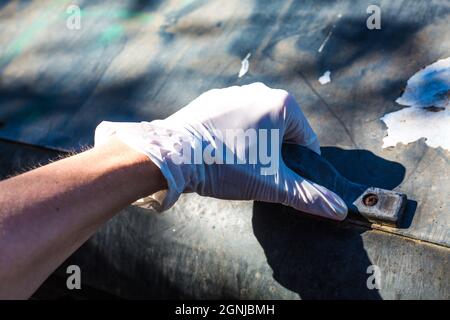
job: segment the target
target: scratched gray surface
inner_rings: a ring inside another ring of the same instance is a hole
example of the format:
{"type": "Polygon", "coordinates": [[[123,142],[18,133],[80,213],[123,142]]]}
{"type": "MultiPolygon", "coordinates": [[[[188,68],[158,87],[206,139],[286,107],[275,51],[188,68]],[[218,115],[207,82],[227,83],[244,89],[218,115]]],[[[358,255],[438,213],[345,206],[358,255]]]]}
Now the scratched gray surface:
{"type": "MultiPolygon", "coordinates": [[[[197,1],[49,1],[3,1],[0,10],[0,137],[63,149],[76,149],[92,142],[94,128],[102,120],[127,121],[150,120],[167,116],[207,89],[259,81],[289,90],[297,98],[325,148],[324,153],[343,174],[357,182],[403,191],[415,202],[409,203],[407,216],[401,228],[374,227],[391,233],[450,247],[449,151],[427,147],[422,141],[383,150],[381,146],[386,130],[379,118],[386,113],[401,109],[394,102],[410,77],[423,67],[439,59],[450,56],[450,2],[421,0],[397,1],[197,1]],[[369,4],[380,4],[382,11],[382,30],[371,31],[365,27],[366,9],[369,4]],[[69,30],[65,27],[67,15],[65,9],[69,3],[78,3],[83,10],[81,30],[69,30]],[[242,57],[251,52],[249,73],[241,79],[237,77],[242,57]],[[322,87],[317,80],[326,70],[332,70],[332,83],[322,87]],[[322,52],[317,52],[331,29],[332,33],[322,52]]],[[[210,209],[208,199],[193,198],[195,205],[185,212],[186,216],[203,211],[212,213],[222,207],[210,209]]],[[[239,205],[233,208],[244,215],[249,214],[249,207],[239,205]]]]}
{"type": "MultiPolygon", "coordinates": [[[[61,266],[33,297],[37,299],[61,298],[102,299],[114,297],[146,299],[232,298],[251,299],[323,299],[327,298],[370,299],[450,299],[450,248],[422,242],[348,223],[340,224],[311,218],[278,205],[246,202],[225,201],[209,199],[208,209],[200,205],[195,194],[181,197],[180,203],[164,215],[150,215],[145,210],[129,207],[105,225],[61,266]],[[72,264],[80,266],[82,273],[82,291],[66,289],[66,267],[72,264]],[[366,284],[369,276],[366,269],[371,265],[377,265],[381,272],[381,289],[369,290],[366,284]]],[[[57,157],[57,152],[0,140],[0,179],[57,157]]]]}
{"type": "MultiPolygon", "coordinates": [[[[278,205],[246,202],[225,201],[209,199],[208,208],[198,202],[198,196],[188,195],[182,197],[179,204],[163,215],[151,215],[144,210],[131,207],[127,208],[104,226],[62,265],[34,296],[38,299],[69,297],[84,299],[117,297],[162,299],[175,298],[308,299],[342,298],[357,299],[450,299],[450,249],[441,245],[435,245],[349,223],[338,224],[328,221],[315,219],[278,205]],[[66,290],[66,267],[72,264],[80,266],[82,273],[82,290],[77,292],[66,290]],[[381,273],[381,288],[370,290],[367,286],[367,268],[371,265],[379,266],[381,273]],[[109,293],[92,292],[91,288],[109,293]]],[[[0,140],[0,179],[57,157],[57,152],[0,140]]]]}

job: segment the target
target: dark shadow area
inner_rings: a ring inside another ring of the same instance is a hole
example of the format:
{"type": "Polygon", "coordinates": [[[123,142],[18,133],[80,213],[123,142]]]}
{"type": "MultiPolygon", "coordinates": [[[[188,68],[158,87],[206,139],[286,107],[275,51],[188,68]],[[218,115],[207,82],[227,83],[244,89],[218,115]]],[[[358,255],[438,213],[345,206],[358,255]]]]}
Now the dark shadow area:
{"type": "Polygon", "coordinates": [[[255,2],[255,6],[249,20],[249,25],[230,47],[230,53],[243,57],[248,52],[257,49],[264,55],[272,57],[274,46],[279,42],[290,37],[300,36],[296,44],[298,50],[310,51],[312,47],[318,49],[330,33],[332,33],[319,57],[318,65],[304,65],[300,67],[306,75],[314,68],[337,71],[350,65],[368,55],[382,51],[385,56],[394,52],[407,42],[413,47],[417,45],[411,40],[415,34],[428,24],[446,14],[445,10],[437,13],[432,20],[422,21],[418,18],[403,20],[394,15],[383,15],[383,27],[378,31],[369,30],[366,26],[366,8],[373,3],[368,1],[348,2],[330,4],[323,1],[294,1],[287,7],[287,1],[276,1],[260,0],[255,2]],[[318,17],[310,13],[319,11],[325,5],[330,5],[329,10],[336,12],[336,16],[331,20],[326,18],[319,27],[317,21],[318,17]],[[321,36],[314,38],[309,34],[320,32],[321,36]],[[341,19],[337,18],[337,12],[343,15],[341,19]],[[361,13],[360,17],[355,18],[355,13],[361,13]],[[277,21],[283,21],[278,26],[277,21]]]}
{"type": "MultiPolygon", "coordinates": [[[[389,190],[398,186],[405,176],[405,168],[401,164],[379,158],[371,152],[364,150],[347,150],[343,152],[338,148],[331,147],[328,151],[324,151],[324,156],[319,156],[308,148],[292,144],[284,144],[282,148],[283,160],[288,167],[301,176],[313,182],[317,183],[338,194],[345,202],[349,210],[348,218],[371,226],[370,220],[374,219],[378,223],[400,225],[401,215],[400,219],[391,220],[397,210],[394,203],[390,204],[385,197],[385,208],[377,207],[378,216],[373,216],[367,206],[358,205],[358,199],[370,188],[374,187],[389,190]],[[332,164],[337,163],[338,168],[332,164]]],[[[400,215],[405,211],[401,210],[400,215]]]]}
{"type": "MultiPolygon", "coordinates": [[[[80,266],[81,270],[88,270],[84,275],[84,283],[88,284],[87,287],[96,288],[100,293],[93,299],[103,299],[102,293],[109,294],[114,298],[162,300],[160,299],[178,300],[190,297],[184,297],[179,285],[170,281],[160,269],[158,261],[150,261],[147,254],[141,255],[136,254],[136,248],[146,248],[146,241],[137,242],[132,239],[128,233],[116,234],[122,241],[113,244],[107,242],[112,240],[105,237],[105,233],[97,232],[90,241],[86,242],[55,271],[54,276],[65,278],[67,266],[74,264],[80,266]],[[120,263],[115,262],[116,257],[108,253],[114,246],[113,251],[120,253],[120,263]],[[106,247],[99,248],[102,243],[106,247]]],[[[115,223],[110,222],[103,228],[105,232],[115,232],[113,225],[127,222],[125,217],[118,217],[115,223]]],[[[71,297],[75,299],[84,299],[82,292],[72,292],[71,297]]],[[[65,288],[65,283],[60,283],[59,288],[65,288]]],[[[146,223],[140,219],[139,224],[146,223]]],[[[47,280],[43,289],[48,286],[47,280]]],[[[165,246],[160,244],[161,249],[165,246]]]]}
{"type": "MultiPolygon", "coordinates": [[[[391,190],[398,186],[403,180],[405,176],[405,169],[403,165],[399,163],[380,158],[371,152],[366,150],[345,150],[335,147],[326,147],[321,149],[323,157],[331,163],[341,175],[353,182],[383,189],[391,190]]],[[[417,206],[417,202],[411,199],[408,199],[404,214],[397,227],[402,229],[407,228],[411,225],[417,206]]]]}
{"type": "MultiPolygon", "coordinates": [[[[22,8],[28,6],[31,2],[32,4],[32,0],[16,0],[16,6],[17,4],[18,8],[22,8]]],[[[14,1],[9,0],[0,0],[0,10],[4,7],[14,1]]]]}
{"type": "Polygon", "coordinates": [[[17,141],[26,141],[25,132],[29,132],[28,125],[38,129],[45,141],[41,141],[39,134],[35,134],[31,140],[36,144],[47,146],[63,146],[67,141],[71,141],[71,147],[64,150],[79,149],[93,144],[93,133],[97,125],[103,120],[112,121],[139,121],[143,119],[152,120],[151,109],[144,115],[131,106],[137,103],[136,94],[143,90],[144,85],[151,87],[156,79],[161,75],[161,70],[156,66],[150,69],[145,77],[138,77],[125,81],[116,82],[101,88],[96,87],[96,79],[86,82],[81,86],[68,90],[66,86],[53,79],[54,85],[49,84],[42,88],[26,83],[20,83],[9,86],[0,86],[0,130],[14,134],[17,141]],[[86,109],[92,112],[82,112],[86,109]],[[91,98],[95,94],[95,99],[91,98]]]}
{"type": "Polygon", "coordinates": [[[0,138],[0,181],[24,172],[36,167],[47,164],[52,161],[68,155],[63,152],[11,141],[0,138]]]}
{"type": "MultiPolygon", "coordinates": [[[[254,233],[264,250],[267,260],[273,271],[274,279],[288,289],[298,293],[302,299],[381,299],[377,291],[368,289],[367,282],[369,275],[366,270],[372,263],[365,250],[362,235],[368,229],[347,222],[339,223],[302,214],[290,208],[279,205],[259,202],[254,203],[252,223],[254,233]]],[[[345,177],[358,183],[387,189],[391,189],[399,185],[403,180],[405,173],[404,167],[397,163],[383,159],[366,150],[345,150],[334,147],[324,147],[321,154],[345,177]]]]}
{"type": "Polygon", "coordinates": [[[345,227],[332,222],[312,218],[287,208],[283,208],[279,205],[259,202],[255,202],[253,213],[252,223],[255,236],[263,248],[269,264],[273,271],[273,278],[284,287],[299,294],[301,299],[370,299],[377,300],[381,298],[377,290],[369,290],[366,283],[368,278],[367,269],[372,264],[365,250],[361,235],[366,230],[360,227],[345,227]]]}
{"type": "MultiPolygon", "coordinates": [[[[48,278],[30,298],[32,300],[119,300],[120,298],[107,292],[85,285],[82,286],[82,290],[68,290],[66,282],[67,280],[67,275],[64,271],[62,274],[58,276],[55,272],[48,278]]],[[[63,271],[67,270],[67,266],[63,265],[66,267],[63,271]]]]}
{"type": "MultiPolygon", "coordinates": [[[[274,46],[279,42],[290,37],[300,36],[296,44],[298,50],[310,50],[314,48],[318,49],[331,31],[332,34],[320,54],[318,65],[319,69],[330,69],[335,71],[348,66],[368,55],[379,52],[386,56],[394,52],[406,43],[411,47],[411,51],[420,44],[415,42],[413,38],[423,28],[448,14],[450,10],[444,6],[430,6],[426,8],[430,13],[419,12],[422,3],[418,1],[405,10],[408,4],[403,4],[399,6],[383,6],[383,27],[378,30],[369,30],[366,26],[366,20],[369,15],[365,13],[368,6],[375,3],[371,1],[353,1],[336,3],[325,1],[293,1],[289,5],[288,1],[257,0],[252,14],[249,18],[249,25],[230,48],[230,52],[240,57],[257,48],[265,55],[272,56],[274,46]],[[337,13],[326,17],[321,25],[317,25],[317,16],[313,14],[322,10],[325,5],[329,11],[337,13]],[[410,11],[409,19],[404,19],[398,15],[404,10],[410,11]],[[320,32],[321,36],[316,38],[310,37],[310,34],[320,32]],[[342,15],[338,18],[338,13],[342,15]],[[280,21],[284,22],[276,25],[280,21]]],[[[303,65],[302,68],[307,75],[309,69],[315,66],[303,65]]]]}
{"type": "Polygon", "coordinates": [[[135,15],[140,14],[143,12],[152,11],[156,10],[159,8],[163,1],[161,0],[133,0],[128,6],[128,10],[130,11],[131,17],[135,15]]]}
{"type": "Polygon", "coordinates": [[[347,150],[336,147],[322,147],[321,150],[323,157],[330,162],[341,175],[353,182],[366,185],[390,190],[398,186],[403,180],[405,176],[405,169],[402,164],[384,159],[367,150],[347,150]]]}

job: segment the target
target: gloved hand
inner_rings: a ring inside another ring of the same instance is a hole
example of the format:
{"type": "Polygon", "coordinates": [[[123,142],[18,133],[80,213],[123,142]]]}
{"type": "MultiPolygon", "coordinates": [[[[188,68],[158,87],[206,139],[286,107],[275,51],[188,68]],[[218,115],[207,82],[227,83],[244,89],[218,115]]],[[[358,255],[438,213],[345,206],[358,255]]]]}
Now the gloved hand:
{"type": "Polygon", "coordinates": [[[223,199],[246,200],[256,200],[284,204],[301,211],[337,220],[343,220],[347,213],[347,207],[341,198],[326,188],[302,178],[287,167],[281,157],[281,143],[301,144],[320,154],[320,146],[316,135],[293,97],[284,90],[272,89],[261,83],[211,90],[204,93],[180,110],[164,120],[156,120],[151,122],[127,123],[102,122],[97,128],[95,134],[95,145],[103,144],[113,133],[123,142],[138,151],[148,156],[161,170],[167,181],[168,189],[138,201],[140,206],[151,206],[160,212],[172,206],[183,192],[196,192],[201,195],[223,199]]]}

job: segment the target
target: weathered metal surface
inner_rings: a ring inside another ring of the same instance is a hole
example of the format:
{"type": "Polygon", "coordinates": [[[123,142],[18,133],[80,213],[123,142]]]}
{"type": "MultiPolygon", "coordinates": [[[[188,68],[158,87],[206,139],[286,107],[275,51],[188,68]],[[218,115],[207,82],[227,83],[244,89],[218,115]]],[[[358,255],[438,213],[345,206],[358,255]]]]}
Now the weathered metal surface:
{"type": "MultiPolygon", "coordinates": [[[[189,1],[82,1],[44,0],[37,2],[10,1],[0,3],[0,136],[15,140],[68,149],[91,143],[95,126],[102,120],[127,121],[161,118],[174,112],[206,89],[258,81],[289,90],[297,98],[324,146],[323,155],[347,178],[355,182],[405,193],[409,199],[404,225],[397,229],[381,226],[373,226],[398,236],[376,231],[343,231],[340,226],[322,227],[322,222],[305,222],[283,214],[288,209],[272,206],[273,219],[280,219],[279,230],[293,230],[288,238],[273,238],[280,244],[267,249],[277,260],[289,259],[287,270],[277,261],[274,272],[306,274],[304,285],[295,285],[301,297],[308,296],[306,287],[319,278],[325,296],[333,294],[332,275],[318,275],[315,270],[329,270],[337,258],[334,253],[340,246],[343,258],[335,267],[350,271],[339,280],[352,285],[356,266],[344,261],[375,262],[393,270],[388,276],[389,290],[380,296],[395,297],[394,286],[404,296],[448,296],[448,274],[439,267],[434,275],[426,264],[442,266],[449,261],[446,250],[413,239],[450,247],[449,152],[428,147],[421,141],[388,149],[381,149],[385,128],[378,118],[400,108],[394,103],[409,77],[423,67],[439,59],[450,56],[450,5],[448,1],[411,0],[397,1],[271,1],[267,0],[189,1]],[[67,30],[67,4],[79,4],[83,11],[81,30],[67,30]],[[368,4],[381,5],[382,29],[369,31],[366,27],[368,4]],[[251,52],[249,72],[242,78],[237,77],[243,58],[251,52]],[[331,70],[331,83],[323,86],[316,80],[327,70],[331,70]],[[305,256],[300,259],[296,253],[302,250],[305,256]],[[331,33],[322,51],[318,50],[331,33]]],[[[119,217],[100,232],[81,252],[89,252],[98,259],[94,263],[99,269],[90,275],[92,280],[125,292],[130,290],[115,285],[136,282],[135,274],[146,274],[140,293],[155,285],[162,297],[180,291],[180,296],[236,293],[247,287],[253,266],[259,266],[270,283],[270,269],[251,233],[250,220],[253,206],[188,196],[189,202],[182,201],[170,212],[160,217],[148,216],[136,209],[119,217]],[[177,282],[186,277],[192,278],[185,288],[176,288],[177,282]],[[169,261],[185,263],[186,268],[168,267],[169,261]],[[207,265],[217,272],[209,276],[202,275],[207,265]],[[224,261],[212,263],[208,258],[220,256],[224,261]],[[103,275],[100,267],[117,270],[103,275]],[[221,292],[212,289],[223,280],[221,292]],[[229,231],[217,232],[218,225],[229,231]],[[174,246],[158,247],[167,242],[174,246]]],[[[260,287],[262,292],[271,292],[271,285],[260,287]]],[[[298,297],[292,291],[279,296],[298,297]]],[[[361,296],[368,294],[361,285],[361,296]]]]}
{"type": "Polygon", "coordinates": [[[82,1],[44,0],[39,2],[6,1],[0,8],[0,136],[47,146],[69,149],[92,143],[93,130],[101,120],[128,121],[161,118],[173,113],[206,89],[259,81],[289,90],[299,101],[324,146],[338,146],[330,157],[337,156],[333,164],[353,181],[402,192],[415,202],[409,203],[407,228],[388,230],[409,237],[450,246],[449,152],[427,147],[422,141],[381,150],[382,138],[387,133],[379,117],[400,108],[394,103],[409,77],[422,67],[450,55],[449,2],[424,0],[392,1],[275,1],[257,0],[201,1],[82,1]],[[68,30],[66,9],[69,3],[79,5],[82,10],[81,30],[68,30]],[[369,4],[381,5],[382,30],[366,29],[367,9],[369,4]],[[249,72],[242,78],[237,77],[243,58],[251,52],[249,72]],[[325,70],[331,70],[331,83],[321,86],[317,80],[325,70]],[[391,161],[392,166],[389,173],[378,167],[377,157],[391,161]],[[358,162],[357,170],[350,169],[353,162],[358,162]]]}
{"type": "MultiPolygon", "coordinates": [[[[450,249],[347,223],[337,223],[311,218],[281,205],[208,199],[207,207],[198,195],[183,195],[178,204],[168,212],[162,215],[148,214],[145,210],[129,207],[104,226],[56,272],[64,278],[67,265],[76,264],[82,268],[82,288],[94,287],[119,297],[132,298],[243,298],[312,299],[316,298],[421,299],[450,299],[450,249]],[[367,279],[373,274],[367,271],[371,265],[377,265],[381,272],[381,290],[367,288],[367,279]]],[[[0,177],[4,177],[12,172],[17,172],[56,157],[57,153],[22,145],[0,141],[0,177]]],[[[82,298],[106,296],[89,290],[78,293],[67,292],[64,281],[49,280],[50,290],[40,292],[38,297],[54,296],[55,285],[59,296],[76,295],[82,298]]]]}
{"type": "Polygon", "coordinates": [[[148,215],[139,209],[128,209],[108,224],[88,243],[67,262],[79,265],[84,271],[84,278],[87,283],[119,296],[130,298],[203,298],[278,299],[348,298],[387,299],[409,298],[422,299],[450,299],[449,249],[429,244],[414,241],[383,232],[347,225],[339,225],[325,221],[312,219],[277,205],[228,202],[209,200],[209,209],[216,209],[215,214],[196,205],[196,195],[182,197],[180,205],[163,216],[148,215]],[[368,268],[376,264],[381,270],[381,290],[371,290],[367,288],[368,268]]]}

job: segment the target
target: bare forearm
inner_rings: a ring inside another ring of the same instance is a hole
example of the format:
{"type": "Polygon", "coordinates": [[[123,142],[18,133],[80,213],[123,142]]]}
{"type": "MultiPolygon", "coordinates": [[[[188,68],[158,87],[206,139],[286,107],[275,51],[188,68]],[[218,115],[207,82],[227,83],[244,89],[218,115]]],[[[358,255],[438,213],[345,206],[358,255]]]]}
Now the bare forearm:
{"type": "Polygon", "coordinates": [[[164,180],[158,168],[144,156],[130,149],[114,138],[108,144],[34,170],[13,178],[0,182],[0,298],[28,298],[48,276],[52,272],[74,251],[95,232],[98,227],[126,206],[139,198],[164,188],[164,180]]]}

